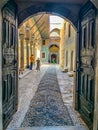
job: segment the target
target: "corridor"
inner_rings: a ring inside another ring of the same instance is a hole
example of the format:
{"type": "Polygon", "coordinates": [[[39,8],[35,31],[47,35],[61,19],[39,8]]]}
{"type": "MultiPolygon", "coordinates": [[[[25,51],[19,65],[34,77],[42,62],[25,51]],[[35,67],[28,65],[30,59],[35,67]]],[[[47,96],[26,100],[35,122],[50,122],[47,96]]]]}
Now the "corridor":
{"type": "Polygon", "coordinates": [[[7,128],[31,127],[44,126],[77,126],[84,125],[80,118],[74,110],[73,107],[72,102],[73,104],[73,85],[74,87],[73,80],[74,80],[73,77],[69,77],[68,74],[69,73],[62,73],[58,65],[53,65],[45,64],[41,66],[41,71],[38,72],[34,69],[27,75],[23,77],[19,80],[19,103],[18,110],[14,116],[13,115],[13,119],[7,128]]]}

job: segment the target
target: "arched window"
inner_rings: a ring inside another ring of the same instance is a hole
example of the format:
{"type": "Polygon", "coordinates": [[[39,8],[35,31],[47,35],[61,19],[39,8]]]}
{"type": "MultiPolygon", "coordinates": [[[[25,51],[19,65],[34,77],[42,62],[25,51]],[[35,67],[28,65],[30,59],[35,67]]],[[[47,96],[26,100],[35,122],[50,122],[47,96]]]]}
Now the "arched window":
{"type": "Polygon", "coordinates": [[[71,53],[71,64],[70,67],[71,65],[71,70],[73,70],[73,50],[71,53]]]}
{"type": "Polygon", "coordinates": [[[68,51],[66,51],[66,68],[68,65],[68,51]]]}
{"type": "Polygon", "coordinates": [[[71,35],[71,25],[69,23],[68,28],[68,37],[72,36],[71,35]]]}

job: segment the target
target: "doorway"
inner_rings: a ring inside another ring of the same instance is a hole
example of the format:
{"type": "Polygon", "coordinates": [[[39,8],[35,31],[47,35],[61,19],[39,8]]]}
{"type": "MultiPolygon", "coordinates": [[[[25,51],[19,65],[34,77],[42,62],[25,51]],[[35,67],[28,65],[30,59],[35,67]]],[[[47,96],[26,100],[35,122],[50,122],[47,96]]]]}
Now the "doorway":
{"type": "MultiPolygon", "coordinates": [[[[18,50],[17,43],[17,33],[17,11],[16,4],[12,2],[10,4],[10,2],[6,4],[6,5],[2,10],[2,15],[3,13],[2,20],[2,25],[3,29],[2,36],[2,51],[3,49],[2,58],[3,63],[2,68],[2,74],[3,72],[2,79],[2,92],[4,95],[2,96],[4,100],[3,101],[3,121],[4,129],[5,129],[11,119],[12,115],[14,114],[17,109],[18,93],[18,62],[17,64],[18,59],[18,55],[17,48],[18,50]],[[10,120],[8,119],[9,117],[10,115],[10,120]]],[[[80,26],[80,30],[81,34],[79,34],[79,40],[80,38],[82,42],[79,49],[79,56],[77,56],[81,62],[79,62],[79,65],[81,72],[77,72],[79,76],[79,83],[80,83],[81,80],[81,86],[80,88],[78,83],[78,85],[77,87],[79,91],[79,102],[80,100],[79,109],[81,115],[83,110],[86,114],[86,108],[85,110],[82,106],[84,105],[84,108],[87,103],[91,105],[92,109],[90,115],[88,112],[88,119],[83,115],[88,125],[90,124],[91,121],[92,125],[90,125],[90,126],[92,130],[93,122],[94,102],[94,86],[95,78],[89,75],[88,71],[86,71],[84,70],[87,70],[88,66],[89,61],[85,61],[83,58],[87,55],[83,52],[86,52],[86,49],[90,47],[95,48],[95,45],[93,44],[93,40],[91,40],[95,37],[90,37],[91,39],[87,39],[88,35],[88,33],[89,31],[92,35],[95,30],[93,30],[94,25],[95,27],[95,21],[94,23],[95,17],[95,9],[91,2],[89,7],[90,7],[89,11],[91,11],[93,8],[92,14],[94,14],[94,15],[90,16],[91,19],[89,21],[92,28],[89,28],[88,25],[89,24],[85,25],[84,19],[80,19],[81,21],[80,26]],[[93,90],[91,96],[92,99],[90,99],[89,94],[92,92],[87,90],[91,90],[93,87],[93,90]],[[83,94],[82,91],[85,87],[85,91],[83,94]],[[83,100],[86,101],[88,101],[84,104],[83,100]],[[87,41],[90,41],[90,46],[87,41]],[[84,87],[84,82],[82,81],[85,81],[85,85],[84,87]],[[84,66],[85,63],[87,66],[84,66]],[[85,74],[84,71],[86,72],[85,74]]],[[[45,6],[41,5],[41,8],[39,8],[39,6],[36,6],[36,12],[33,7],[32,9],[30,6],[29,11],[27,11],[29,9],[28,8],[19,14],[19,18],[19,24],[21,24],[25,18],[26,18],[32,15],[28,13],[25,16],[25,11],[35,14],[38,13],[37,11],[41,12],[46,10],[46,12],[49,11],[49,8],[47,7],[51,7],[45,3],[45,6]],[[22,17],[20,17],[20,16],[24,16],[22,17]]],[[[74,20],[73,19],[74,13],[73,13],[68,10],[66,10],[67,13],[66,12],[64,16],[63,12],[62,15],[62,16],[66,17],[65,16],[77,27],[75,23],[77,22],[74,20]],[[73,14],[71,15],[69,15],[67,14],[69,12],[73,14]]],[[[57,55],[53,54],[52,56],[51,54],[51,59],[54,58],[56,63],[57,61],[57,55]]],[[[88,14],[90,13],[86,12],[86,17],[84,13],[83,15],[87,18],[88,18],[88,14]]],[[[23,43],[23,39],[24,35],[21,35],[22,41],[23,43]]],[[[60,6],[60,10],[62,10],[62,6],[60,6]]],[[[88,68],[92,70],[93,70],[91,65],[91,68],[88,68]]],[[[52,12],[51,8],[50,8],[50,12],[52,12]]],[[[88,107],[88,111],[90,108],[91,107],[88,107]]],[[[56,12],[59,14],[60,14],[58,11],[56,12]]],[[[64,11],[65,10],[61,11],[62,12],[64,11]]],[[[24,60],[22,59],[21,59],[22,61],[24,60]]]]}
{"type": "Polygon", "coordinates": [[[57,55],[56,54],[52,54],[51,57],[51,63],[55,64],[56,62],[57,64],[57,55]]]}

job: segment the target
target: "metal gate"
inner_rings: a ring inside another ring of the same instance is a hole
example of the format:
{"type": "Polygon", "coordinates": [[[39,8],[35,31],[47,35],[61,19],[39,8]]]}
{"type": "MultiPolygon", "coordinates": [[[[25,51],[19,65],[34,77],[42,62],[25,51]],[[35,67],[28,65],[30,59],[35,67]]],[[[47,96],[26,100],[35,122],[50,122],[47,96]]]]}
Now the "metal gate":
{"type": "Polygon", "coordinates": [[[2,93],[3,111],[3,129],[5,129],[12,118],[12,117],[15,112],[17,108],[17,104],[18,98],[17,100],[18,94],[17,96],[18,88],[18,83],[17,74],[18,69],[17,60],[17,27],[17,21],[16,10],[16,6],[13,2],[9,2],[3,7],[2,12],[2,45],[2,93]]]}
{"type": "Polygon", "coordinates": [[[79,65],[78,80],[79,98],[79,111],[82,117],[90,129],[91,130],[93,129],[93,124],[94,106],[95,84],[95,18],[96,10],[92,3],[90,2],[88,2],[82,9],[80,12],[80,17],[79,34],[79,65]]]}

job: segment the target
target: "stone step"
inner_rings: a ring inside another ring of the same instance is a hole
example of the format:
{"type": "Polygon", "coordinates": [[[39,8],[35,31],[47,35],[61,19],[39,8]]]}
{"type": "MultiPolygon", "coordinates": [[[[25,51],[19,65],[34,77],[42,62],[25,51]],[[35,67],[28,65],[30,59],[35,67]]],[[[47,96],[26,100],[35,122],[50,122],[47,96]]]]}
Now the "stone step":
{"type": "Polygon", "coordinates": [[[88,130],[83,126],[47,126],[45,127],[31,127],[25,128],[27,127],[23,128],[10,128],[6,130],[88,130]]]}

